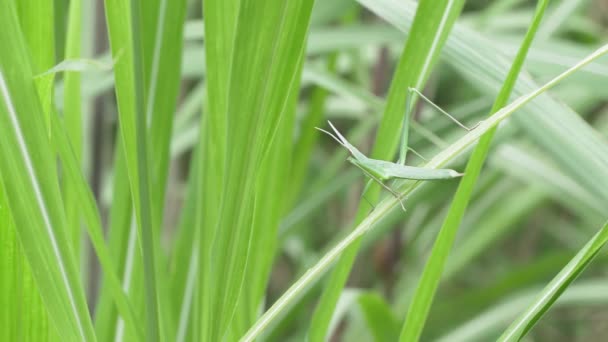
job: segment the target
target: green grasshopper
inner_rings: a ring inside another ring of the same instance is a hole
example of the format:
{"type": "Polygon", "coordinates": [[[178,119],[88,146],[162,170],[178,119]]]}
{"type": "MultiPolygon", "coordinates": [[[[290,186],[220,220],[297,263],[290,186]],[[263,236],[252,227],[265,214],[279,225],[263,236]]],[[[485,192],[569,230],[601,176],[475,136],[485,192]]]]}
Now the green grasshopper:
{"type": "MultiPolygon", "coordinates": [[[[346,140],[330,121],[327,121],[335,134],[317,127],[317,129],[327,134],[348,150],[351,155],[347,160],[361,170],[370,180],[363,191],[364,195],[372,181],[376,182],[398,199],[404,212],[405,208],[400,195],[383,182],[394,179],[429,180],[436,180],[456,178],[464,174],[450,169],[435,169],[409,166],[405,165],[407,146],[407,132],[408,122],[404,122],[402,130],[400,156],[397,163],[381,160],[369,158],[362,153],[355,147],[346,140]]],[[[411,109],[410,102],[412,93],[415,93],[435,108],[455,122],[461,127],[469,131],[475,128],[478,124],[471,128],[465,126],[415,89],[409,88],[406,104],[406,120],[408,120],[411,109]]]]}

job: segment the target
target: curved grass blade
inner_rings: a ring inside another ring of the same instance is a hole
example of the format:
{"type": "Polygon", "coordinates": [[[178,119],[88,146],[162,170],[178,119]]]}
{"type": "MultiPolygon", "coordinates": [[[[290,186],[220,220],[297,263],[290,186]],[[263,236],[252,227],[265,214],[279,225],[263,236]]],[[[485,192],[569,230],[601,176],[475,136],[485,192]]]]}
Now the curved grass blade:
{"type": "MultiPolygon", "coordinates": [[[[415,292],[401,332],[400,341],[418,341],[421,335],[446,263],[447,259],[468,204],[471,198],[475,184],[480,173],[490,147],[496,128],[493,128],[482,136],[467,165],[465,172],[450,206],[448,213],[440,230],[415,292]]],[[[491,114],[503,107],[507,102],[520,72],[533,39],[539,26],[547,5],[548,0],[540,0],[533,19],[501,90],[491,110],[491,114]]]]}
{"type": "MultiPolygon", "coordinates": [[[[483,312],[476,317],[436,340],[439,342],[459,342],[496,340],[496,334],[496,330],[504,327],[506,322],[514,317],[519,312],[525,308],[527,304],[534,300],[536,290],[526,289],[512,296],[502,302],[483,312]]],[[[587,306],[593,305],[597,305],[599,310],[608,303],[608,289],[605,278],[582,281],[569,287],[565,293],[558,299],[555,305],[559,307],[580,307],[582,303],[587,306]]]]}
{"type": "Polygon", "coordinates": [[[54,132],[54,142],[59,152],[64,170],[66,171],[67,183],[75,192],[75,202],[79,204],[79,209],[81,210],[87,226],[90,238],[98,257],[103,271],[104,277],[109,284],[110,291],[123,318],[129,327],[135,331],[137,340],[143,340],[143,330],[129,301],[122,289],[120,281],[116,273],[116,268],[112,260],[110,252],[105,243],[101,221],[95,202],[94,198],[79,167],[75,153],[67,137],[65,130],[61,125],[56,115],[52,115],[51,120],[52,128],[54,132]]]}
{"type": "Polygon", "coordinates": [[[44,113],[34,84],[33,73],[24,39],[21,34],[15,9],[10,1],[0,13],[0,20],[4,25],[0,38],[4,45],[0,55],[0,130],[4,133],[0,143],[0,168],[9,206],[22,244],[50,317],[61,337],[67,340],[94,341],[95,337],[74,257],[65,229],[65,218],[57,179],[56,166],[44,121],[40,117],[44,113]]]}
{"type": "MultiPolygon", "coordinates": [[[[302,294],[327,271],[348,247],[358,243],[360,237],[372,229],[375,224],[393,210],[399,206],[399,201],[393,197],[389,197],[377,205],[375,210],[366,217],[355,229],[328,252],[281,296],[268,311],[267,310],[241,340],[246,341],[252,341],[285,309],[302,294]]],[[[498,111],[489,118],[481,122],[476,129],[468,133],[442,151],[426,164],[425,167],[438,168],[453,160],[479,139],[484,133],[495,127],[529,102],[557,84],[570,75],[594,60],[608,53],[608,45],[605,45],[563,73],[559,75],[532,93],[520,97],[507,106],[498,111]]],[[[398,188],[404,199],[418,189],[425,183],[417,182],[402,182],[398,188]]]]}
{"type": "Polygon", "coordinates": [[[541,292],[525,312],[524,312],[511,324],[499,339],[499,341],[518,341],[525,336],[542,317],[569,286],[585,269],[608,241],[608,221],[598,232],[553,279],[541,292]]]}
{"type": "MultiPolygon", "coordinates": [[[[148,147],[148,177],[154,186],[150,187],[150,199],[152,231],[159,237],[162,227],[167,175],[169,167],[169,138],[172,130],[175,105],[180,83],[180,67],[182,48],[181,40],[186,6],[185,1],[152,0],[141,3],[141,27],[136,34],[141,38],[141,54],[144,76],[143,88],[145,103],[146,136],[148,147]]],[[[136,241],[132,238],[137,227],[131,224],[132,210],[130,200],[129,184],[125,184],[125,179],[130,172],[130,164],[125,159],[123,150],[116,157],[114,184],[114,197],[112,203],[110,233],[110,247],[121,268],[123,286],[134,298],[138,295],[132,290],[144,285],[141,276],[141,260],[136,241]]],[[[98,331],[111,334],[118,340],[129,339],[130,335],[113,306],[102,303],[97,317],[98,331]]],[[[159,310],[163,338],[170,338],[174,333],[174,321],[169,310],[159,310]]],[[[168,277],[157,276],[160,307],[169,307],[170,296],[167,281],[168,277]]],[[[156,264],[156,274],[164,274],[164,263],[162,253],[156,256],[159,260],[156,264]]],[[[116,48],[114,60],[118,56],[118,62],[126,57],[120,48],[116,48]]],[[[160,239],[153,238],[154,249],[160,251],[160,239]]],[[[109,288],[103,287],[102,298],[107,298],[109,288]]],[[[122,91],[128,91],[125,85],[121,83],[122,91]]],[[[120,26],[116,23],[115,31],[119,32],[120,26]]],[[[120,108],[126,111],[128,104],[120,108]]],[[[121,40],[117,32],[115,39],[121,40]]],[[[120,146],[123,141],[117,141],[120,146]]]]}

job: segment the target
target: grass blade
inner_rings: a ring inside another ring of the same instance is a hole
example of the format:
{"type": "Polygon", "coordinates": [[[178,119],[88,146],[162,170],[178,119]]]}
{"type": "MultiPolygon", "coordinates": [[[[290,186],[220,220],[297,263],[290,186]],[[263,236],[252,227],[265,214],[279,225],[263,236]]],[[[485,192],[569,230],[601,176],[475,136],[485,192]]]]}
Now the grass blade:
{"type": "Polygon", "coordinates": [[[525,312],[522,313],[507,329],[499,339],[499,341],[518,341],[522,339],[551,307],[560,296],[569,286],[585,269],[608,241],[608,221],[598,232],[555,277],[541,292],[525,312]]]}
{"type": "MultiPolygon", "coordinates": [[[[71,142],[78,165],[82,165],[83,135],[82,106],[81,89],[81,75],[77,72],[66,72],[64,79],[64,96],[63,115],[67,133],[71,142]]],[[[82,12],[82,0],[74,0],[69,3],[68,31],[66,41],[65,59],[73,59],[81,57],[82,12]]],[[[81,218],[76,197],[75,191],[71,186],[66,184],[63,189],[64,197],[64,203],[68,227],[72,230],[71,238],[74,249],[75,255],[80,255],[80,247],[81,233],[80,228],[81,218]]]]}
{"type": "MultiPolygon", "coordinates": [[[[533,301],[537,289],[525,289],[487,310],[468,322],[436,340],[442,342],[463,341],[494,340],[498,338],[496,335],[496,330],[502,328],[508,320],[513,318],[517,313],[526,308],[526,305],[533,301]]],[[[567,290],[557,301],[555,305],[562,308],[570,306],[577,307],[582,304],[591,305],[596,305],[600,308],[608,303],[608,289],[604,277],[599,279],[587,280],[583,282],[571,285],[567,290]]]]}
{"type": "Polygon", "coordinates": [[[203,1],[203,6],[205,41],[205,68],[207,72],[206,102],[209,113],[216,113],[217,115],[202,115],[200,125],[202,134],[199,143],[196,159],[199,164],[198,181],[190,180],[194,184],[198,184],[197,193],[193,195],[202,209],[196,212],[194,219],[200,238],[200,247],[191,249],[199,252],[198,267],[199,300],[194,310],[195,314],[200,313],[201,324],[194,324],[193,335],[199,339],[210,339],[212,332],[213,305],[211,295],[214,290],[212,280],[213,273],[211,263],[213,243],[215,238],[225,178],[227,159],[227,131],[228,126],[226,113],[232,64],[236,24],[240,1],[203,1]]]}
{"type": "MultiPolygon", "coordinates": [[[[32,2],[14,1],[17,9],[23,35],[30,53],[33,74],[37,75],[53,67],[55,63],[55,36],[54,3],[51,1],[37,0],[32,2]]],[[[52,104],[54,75],[50,75],[37,79],[36,86],[44,113],[44,117],[48,131],[50,132],[50,119],[52,104]]]]}
{"type": "MultiPolygon", "coordinates": [[[[273,210],[272,206],[266,207],[257,196],[257,186],[272,178],[274,174],[262,174],[263,163],[275,152],[270,147],[280,139],[279,130],[292,121],[294,113],[289,111],[290,98],[294,87],[298,86],[307,30],[313,2],[308,0],[286,2],[275,0],[258,1],[245,0],[238,2],[205,2],[206,37],[214,36],[222,43],[207,42],[207,71],[216,68],[229,71],[213,79],[209,76],[208,91],[220,86],[218,98],[208,95],[211,118],[206,126],[211,130],[219,129],[209,139],[218,138],[224,161],[222,184],[217,186],[218,179],[203,179],[202,186],[212,182],[217,184],[206,188],[203,197],[204,205],[219,208],[218,212],[206,219],[205,234],[202,238],[201,254],[203,306],[203,339],[218,340],[232,336],[228,328],[232,322],[237,328],[242,317],[234,312],[242,293],[248,263],[251,257],[252,244],[256,240],[255,219],[266,214],[259,211],[273,210]],[[229,17],[226,21],[218,20],[232,14],[221,13],[222,7],[231,4],[238,8],[238,19],[229,17]],[[232,35],[234,31],[233,50],[229,45],[232,35]],[[213,204],[219,198],[219,204],[213,204]]],[[[211,163],[201,169],[217,168],[216,159],[204,157],[211,163]]],[[[218,145],[207,145],[213,148],[218,145]]]]}
{"type": "Polygon", "coordinates": [[[139,239],[141,245],[144,273],[144,283],[146,287],[146,319],[147,323],[146,338],[152,341],[157,341],[162,330],[159,322],[159,290],[157,274],[158,265],[156,246],[159,242],[156,238],[155,224],[151,206],[149,160],[147,142],[147,125],[144,76],[142,32],[142,4],[137,0],[133,0],[129,7],[124,1],[106,0],[106,15],[113,58],[117,60],[114,71],[119,110],[120,132],[130,186],[139,239]]]}
{"type": "Polygon", "coordinates": [[[36,341],[59,340],[53,325],[49,323],[47,311],[41,298],[39,291],[20,242],[17,236],[4,191],[4,187],[0,179],[0,228],[0,240],[2,244],[0,251],[0,308],[0,324],[3,328],[0,332],[0,340],[7,341],[36,341]],[[23,308],[27,308],[27,315],[23,314],[23,308]],[[26,325],[29,329],[23,329],[26,325]]]}
{"type": "MultiPolygon", "coordinates": [[[[409,117],[403,117],[408,87],[423,89],[425,83],[446,39],[462,8],[464,1],[456,0],[428,1],[421,1],[412,26],[410,37],[407,41],[392,80],[386,104],[372,153],[372,158],[388,160],[394,155],[400,135],[399,131],[403,126],[405,131],[409,130],[409,117]]],[[[345,251],[331,276],[314,313],[308,337],[313,341],[320,341],[325,340],[329,323],[338,299],[348,277],[359,248],[359,240],[345,251]]],[[[356,224],[360,223],[369,211],[369,206],[365,201],[360,203],[356,219],[356,224]]],[[[368,191],[366,195],[372,202],[379,198],[380,187],[375,184],[368,191]]],[[[416,99],[412,99],[412,109],[415,104],[416,99]]]]}
{"type": "Polygon", "coordinates": [[[15,224],[26,254],[50,316],[62,338],[71,340],[94,341],[95,339],[82,287],[79,278],[73,253],[65,231],[65,218],[57,178],[55,161],[44,123],[39,117],[43,112],[33,80],[33,73],[24,39],[21,34],[15,8],[10,1],[5,9],[0,12],[0,19],[4,24],[4,29],[0,33],[0,38],[5,44],[0,60],[0,128],[4,134],[0,142],[1,157],[0,167],[8,201],[15,224]]]}
{"type": "MultiPolygon", "coordinates": [[[[134,200],[135,214],[139,228],[143,262],[146,311],[146,340],[155,342],[161,339],[162,328],[160,318],[159,290],[157,268],[158,263],[156,247],[157,241],[153,221],[150,188],[149,159],[147,141],[147,133],[148,120],[145,101],[144,67],[143,52],[142,2],[138,0],[130,0],[130,22],[132,50],[132,59],[128,62],[132,63],[134,94],[134,131],[127,133],[135,133],[135,150],[126,150],[127,160],[130,160],[129,155],[135,154],[136,163],[129,165],[131,169],[136,171],[130,176],[132,193],[134,200]]],[[[121,123],[125,120],[125,116],[131,114],[122,112],[121,123]]],[[[125,141],[125,129],[121,129],[123,141],[125,141]]]]}
{"type": "MultiPolygon", "coordinates": [[[[141,29],[137,33],[141,40],[141,53],[144,78],[142,88],[145,105],[145,131],[148,148],[147,168],[150,181],[154,186],[150,188],[151,229],[157,237],[161,235],[167,178],[169,166],[169,138],[172,130],[175,105],[180,86],[180,73],[182,46],[181,40],[185,13],[185,1],[154,0],[142,3],[141,14],[141,29]]],[[[123,152],[119,149],[115,157],[114,197],[112,203],[110,231],[110,243],[123,277],[122,281],[126,291],[143,286],[143,280],[140,276],[142,261],[137,252],[137,245],[132,238],[137,227],[132,225],[132,209],[129,203],[131,194],[125,181],[129,174],[128,165],[123,152]]],[[[107,305],[102,301],[98,316],[98,331],[115,335],[115,339],[129,339],[130,333],[124,329],[124,323],[111,305],[107,305]]],[[[169,307],[169,298],[167,277],[157,276],[160,307],[169,307]]],[[[174,335],[173,321],[168,310],[160,310],[163,338],[174,335]]],[[[155,255],[159,260],[156,264],[156,273],[164,274],[163,255],[155,255]]],[[[154,238],[154,249],[160,251],[160,239],[154,238]]],[[[110,288],[104,287],[101,298],[106,299],[110,288]]],[[[119,50],[119,58],[124,58],[119,50]]],[[[132,292],[133,298],[138,296],[132,292]]]]}
{"type": "MultiPolygon", "coordinates": [[[[438,235],[419,282],[403,326],[400,338],[401,341],[418,341],[421,335],[446,263],[447,259],[468,204],[478,177],[487,155],[496,128],[490,130],[482,136],[468,163],[447,215],[438,235]]],[[[497,111],[507,103],[524,62],[530,46],[539,26],[548,2],[542,0],[538,3],[536,12],[503,86],[491,110],[491,114],[497,111]]]]}
{"type": "Polygon", "coordinates": [[[67,137],[66,131],[61,125],[57,117],[54,114],[51,118],[52,128],[54,132],[54,142],[60,155],[67,179],[66,183],[74,192],[74,201],[79,204],[79,211],[85,219],[91,241],[94,247],[104,272],[104,276],[109,285],[110,290],[118,308],[123,318],[127,323],[128,327],[135,331],[138,340],[143,340],[143,332],[132,307],[130,303],[122,289],[120,281],[115,272],[116,268],[105,243],[99,212],[96,206],[94,198],[81,171],[74,151],[67,137]]]}

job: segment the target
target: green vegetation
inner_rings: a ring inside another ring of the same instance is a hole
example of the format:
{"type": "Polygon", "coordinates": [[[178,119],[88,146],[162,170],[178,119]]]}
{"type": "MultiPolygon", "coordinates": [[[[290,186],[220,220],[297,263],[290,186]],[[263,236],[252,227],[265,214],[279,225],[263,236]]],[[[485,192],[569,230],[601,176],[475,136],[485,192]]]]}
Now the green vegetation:
{"type": "Polygon", "coordinates": [[[123,0],[9,0],[0,5],[0,229],[0,340],[13,341],[490,341],[562,341],[602,339],[608,303],[603,247],[608,240],[608,147],[606,9],[600,1],[356,0],[123,0]],[[465,131],[422,98],[429,98],[472,129],[465,131]],[[366,175],[378,176],[385,183],[368,182],[366,175]],[[314,128],[325,128],[339,144],[314,128]]]}

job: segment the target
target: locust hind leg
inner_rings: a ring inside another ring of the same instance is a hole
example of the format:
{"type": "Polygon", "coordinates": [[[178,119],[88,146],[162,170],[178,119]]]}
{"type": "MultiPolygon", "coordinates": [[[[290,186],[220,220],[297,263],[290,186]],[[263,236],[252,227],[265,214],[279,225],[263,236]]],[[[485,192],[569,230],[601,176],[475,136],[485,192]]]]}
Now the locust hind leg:
{"type": "Polygon", "coordinates": [[[401,194],[398,193],[388,186],[378,178],[364,169],[359,166],[360,165],[354,164],[362,170],[365,175],[376,182],[395,197],[399,202],[404,212],[406,211],[402,198],[401,194]]]}
{"type": "Polygon", "coordinates": [[[411,87],[407,89],[410,96],[413,93],[417,94],[417,95],[438,111],[446,116],[460,127],[468,131],[472,131],[480,125],[481,121],[477,123],[473,126],[472,127],[468,127],[462,123],[457,119],[446,111],[444,110],[424,95],[418,90],[415,88],[411,88],[411,87]]]}
{"type": "Polygon", "coordinates": [[[371,179],[367,181],[365,186],[363,190],[362,191],[360,199],[364,199],[370,206],[372,209],[370,212],[374,210],[375,210],[375,206],[369,201],[365,195],[370,186],[372,181],[374,181],[371,179]]]}

